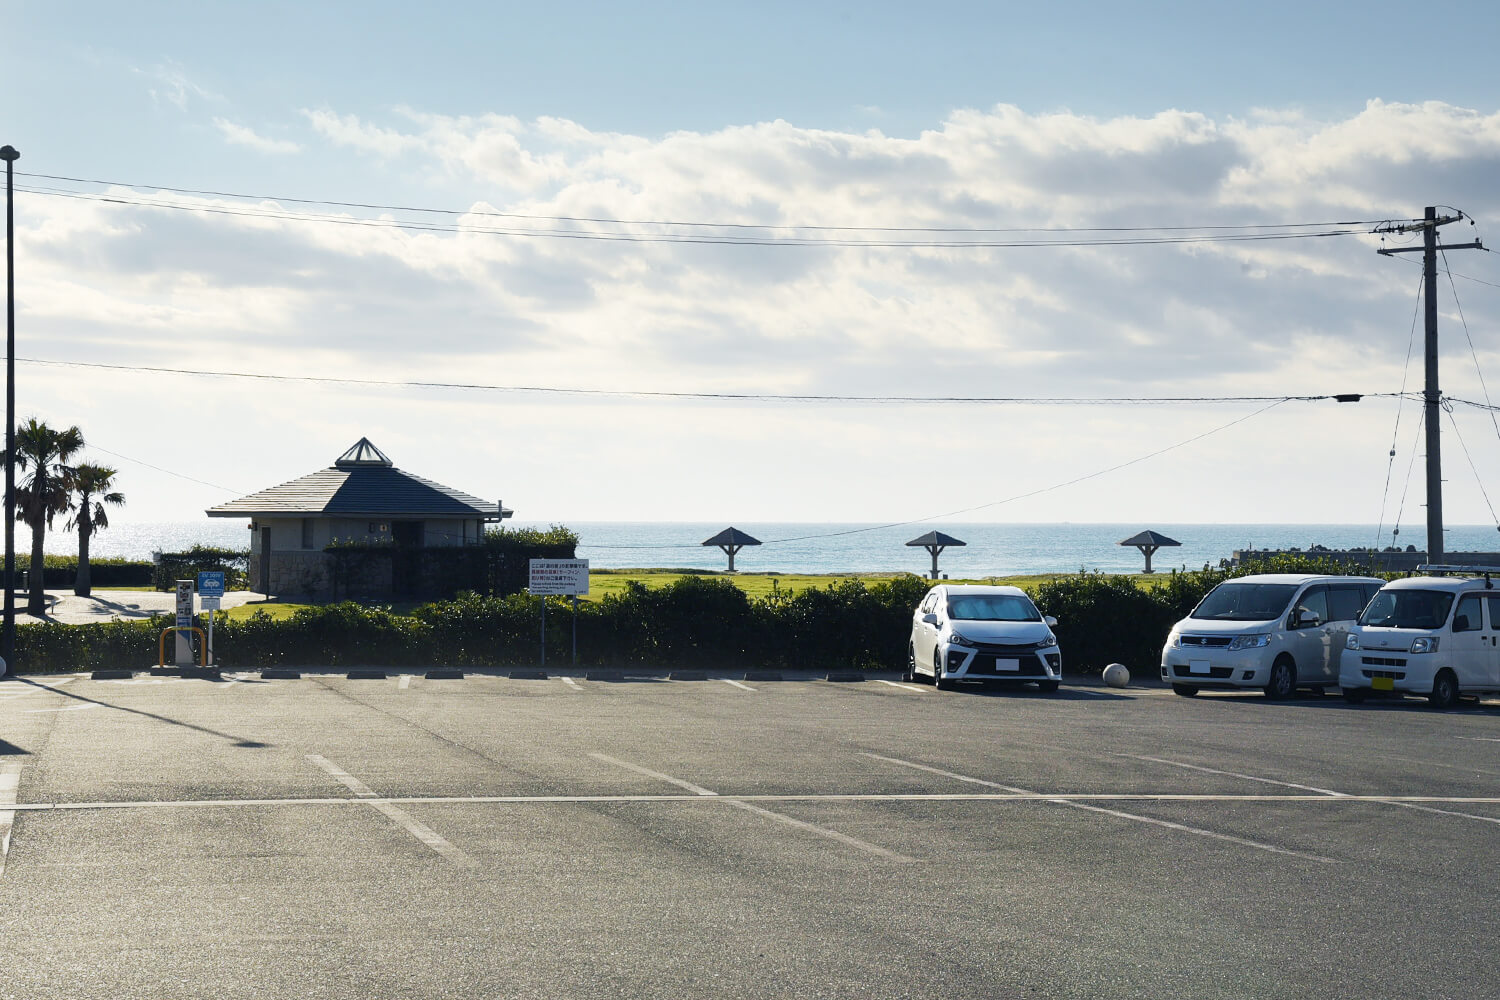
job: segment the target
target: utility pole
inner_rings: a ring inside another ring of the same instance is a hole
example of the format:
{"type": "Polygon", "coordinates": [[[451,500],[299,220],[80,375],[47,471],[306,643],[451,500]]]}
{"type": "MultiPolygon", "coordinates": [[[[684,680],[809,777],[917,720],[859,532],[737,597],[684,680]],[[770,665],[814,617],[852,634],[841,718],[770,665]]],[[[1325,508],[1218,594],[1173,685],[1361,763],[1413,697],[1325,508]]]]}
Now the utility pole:
{"type": "Polygon", "coordinates": [[[1437,228],[1466,218],[1462,212],[1449,216],[1438,216],[1436,207],[1428,206],[1423,221],[1377,227],[1375,233],[1406,233],[1421,230],[1424,235],[1422,247],[1381,248],[1376,252],[1388,256],[1400,253],[1423,252],[1424,278],[1425,356],[1424,413],[1426,453],[1427,523],[1427,563],[1443,564],[1445,552],[1443,530],[1440,442],[1441,437],[1436,288],[1437,284],[1437,252],[1441,250],[1484,249],[1478,240],[1461,244],[1437,244],[1437,228]]]}

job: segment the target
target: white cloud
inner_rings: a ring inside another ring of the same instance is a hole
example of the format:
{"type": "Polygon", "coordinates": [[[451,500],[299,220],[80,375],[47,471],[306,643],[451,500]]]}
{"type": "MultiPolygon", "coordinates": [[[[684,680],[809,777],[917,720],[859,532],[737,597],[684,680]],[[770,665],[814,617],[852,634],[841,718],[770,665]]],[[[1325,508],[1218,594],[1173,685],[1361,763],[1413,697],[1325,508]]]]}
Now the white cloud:
{"type": "Polygon", "coordinates": [[[297,143],[289,140],[275,139],[259,135],[251,128],[217,117],[213,119],[214,124],[231,144],[243,146],[265,153],[276,154],[288,154],[298,152],[300,148],[297,143]]]}
{"type": "Polygon", "coordinates": [[[195,99],[219,104],[224,100],[221,95],[200,85],[190,77],[182,66],[170,61],[145,69],[134,69],[135,73],[151,82],[148,91],[154,103],[171,105],[181,111],[187,111],[190,100],[195,99]]]}
{"type": "MultiPolygon", "coordinates": [[[[1199,245],[1012,248],[753,246],[571,239],[574,235],[816,237],[901,243],[955,240],[952,230],[990,229],[989,240],[1049,239],[1042,229],[1259,224],[1419,215],[1423,204],[1455,204],[1485,221],[1497,215],[1500,113],[1374,102],[1349,119],[1325,122],[1273,108],[1226,121],[1183,110],[1112,119],[998,108],[960,111],[915,138],[806,129],[779,120],[654,138],[592,131],[572,121],[397,111],[384,121],[322,109],[301,114],[366,191],[381,180],[369,160],[401,158],[402,180],[462,193],[461,208],[462,233],[332,225],[32,199],[23,309],[51,357],[376,379],[669,391],[985,396],[1269,395],[1399,389],[1417,278],[1408,262],[1376,256],[1373,238],[1199,245]],[[634,219],[630,226],[561,219],[634,219]]],[[[1244,409],[759,406],[221,382],[212,387],[227,409],[254,415],[221,428],[225,466],[199,478],[268,486],[325,462],[361,434],[417,452],[397,461],[466,490],[525,504],[525,517],[713,518],[718,503],[768,519],[900,518],[967,506],[1073,478],[1227,422],[1244,409]],[[295,455],[265,447],[263,429],[282,419],[301,429],[295,455]],[[478,470],[474,484],[444,472],[450,462],[478,470]]],[[[1292,403],[1205,441],[1079,489],[994,509],[984,516],[1044,520],[1368,521],[1377,517],[1394,410],[1376,401],[1357,407],[1292,403]]],[[[1500,305],[1486,286],[1459,286],[1481,361],[1494,368],[1500,305]]],[[[108,412],[132,414],[140,382],[75,373],[68,391],[96,393],[108,412]]],[[[1450,518],[1483,521],[1488,511],[1454,471],[1450,518]]],[[[1478,391],[1471,364],[1445,359],[1445,383],[1455,395],[1478,391]]],[[[149,416],[122,418],[111,430],[152,440],[159,431],[149,416]]],[[[1449,258],[1455,269],[1500,282],[1490,258],[1449,258]]],[[[228,121],[216,121],[230,141],[273,142],[228,121]]]]}

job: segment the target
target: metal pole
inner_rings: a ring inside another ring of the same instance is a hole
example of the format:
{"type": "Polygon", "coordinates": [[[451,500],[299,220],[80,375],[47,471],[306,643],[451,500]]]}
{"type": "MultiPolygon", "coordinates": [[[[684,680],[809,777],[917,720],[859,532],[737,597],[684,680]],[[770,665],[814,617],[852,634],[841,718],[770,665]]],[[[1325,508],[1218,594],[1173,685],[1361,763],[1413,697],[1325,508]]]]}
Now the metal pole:
{"type": "Polygon", "coordinates": [[[544,594],[541,598],[542,605],[541,612],[541,666],[545,668],[546,662],[546,598],[544,594]]]}
{"type": "Polygon", "coordinates": [[[573,613],[572,632],[572,664],[576,669],[577,663],[577,623],[578,597],[576,593],[572,595],[572,609],[573,613]]]}
{"type": "Polygon", "coordinates": [[[13,164],[20,154],[13,146],[0,146],[0,158],[6,163],[6,261],[7,283],[6,391],[4,530],[4,592],[3,633],[0,637],[0,654],[5,661],[0,667],[0,677],[8,670],[13,661],[16,635],[14,578],[15,572],[14,539],[15,465],[15,358],[13,164]]]}
{"type": "Polygon", "coordinates": [[[1429,206],[1425,210],[1424,245],[1425,380],[1424,395],[1427,495],[1427,561],[1432,564],[1444,563],[1444,551],[1440,446],[1441,435],[1436,291],[1437,287],[1436,266],[1437,233],[1436,208],[1429,206]]]}

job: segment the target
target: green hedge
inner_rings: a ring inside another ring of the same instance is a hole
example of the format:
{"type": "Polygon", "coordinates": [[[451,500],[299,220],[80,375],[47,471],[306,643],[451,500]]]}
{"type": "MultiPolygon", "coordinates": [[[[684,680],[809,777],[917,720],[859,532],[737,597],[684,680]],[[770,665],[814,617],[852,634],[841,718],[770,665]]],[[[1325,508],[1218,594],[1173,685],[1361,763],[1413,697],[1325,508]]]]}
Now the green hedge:
{"type": "MultiPolygon", "coordinates": [[[[187,551],[178,553],[160,553],[156,561],[152,582],[156,590],[166,591],[173,590],[177,580],[196,580],[198,572],[219,571],[226,573],[226,590],[246,589],[249,551],[195,545],[187,551]]],[[[94,586],[103,586],[96,578],[94,586]]]]}
{"type": "MultiPolygon", "coordinates": [[[[897,670],[903,668],[913,612],[931,583],[911,575],[867,586],[853,580],[796,591],[778,589],[753,600],[725,577],[685,577],[658,589],[631,582],[623,592],[577,605],[577,635],[580,666],[897,670]]],[[[351,665],[501,667],[536,664],[539,655],[541,598],[520,594],[490,598],[467,593],[454,600],[420,606],[409,617],[351,602],[301,609],[285,620],[262,614],[239,620],[216,619],[215,643],[222,666],[250,670],[277,665],[342,667],[351,665]]],[[[1123,662],[1141,676],[1153,676],[1168,629],[1220,581],[1251,572],[1329,572],[1318,559],[1282,559],[1232,570],[1176,571],[1143,587],[1128,577],[1081,573],[1039,585],[1035,594],[1040,609],[1058,619],[1057,631],[1067,671],[1097,673],[1110,662],[1123,662]]],[[[156,663],[159,623],[137,621],[77,626],[39,625],[18,629],[17,670],[42,672],[147,666],[156,663]]],[[[570,663],[573,611],[566,598],[548,598],[548,663],[570,663]]]]}

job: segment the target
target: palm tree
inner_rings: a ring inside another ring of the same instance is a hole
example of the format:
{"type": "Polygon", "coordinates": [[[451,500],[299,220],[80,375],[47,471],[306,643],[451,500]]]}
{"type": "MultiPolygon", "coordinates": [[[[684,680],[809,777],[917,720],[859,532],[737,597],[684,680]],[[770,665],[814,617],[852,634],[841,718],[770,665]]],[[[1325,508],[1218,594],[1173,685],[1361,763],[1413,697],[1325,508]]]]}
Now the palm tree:
{"type": "Polygon", "coordinates": [[[70,530],[76,526],[79,534],[79,558],[74,594],[88,597],[91,592],[89,553],[90,540],[93,532],[109,527],[105,504],[121,506],[126,502],[123,493],[110,491],[118,470],[105,466],[86,463],[81,463],[73,468],[72,490],[77,499],[77,505],[65,528],[70,530]]]}
{"type": "Polygon", "coordinates": [[[15,461],[19,469],[31,471],[25,480],[16,484],[16,517],[32,529],[31,582],[28,595],[27,614],[42,616],[45,612],[44,573],[44,537],[55,516],[71,510],[71,487],[73,470],[67,463],[84,445],[83,435],[77,426],[58,431],[32,417],[17,428],[15,461]]]}

